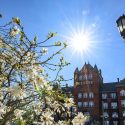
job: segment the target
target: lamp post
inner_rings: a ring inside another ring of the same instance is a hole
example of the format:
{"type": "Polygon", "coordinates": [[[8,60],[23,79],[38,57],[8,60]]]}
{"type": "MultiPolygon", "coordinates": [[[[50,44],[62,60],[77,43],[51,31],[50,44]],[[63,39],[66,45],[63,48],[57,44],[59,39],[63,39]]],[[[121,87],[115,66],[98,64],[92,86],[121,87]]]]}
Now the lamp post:
{"type": "Polygon", "coordinates": [[[117,26],[119,30],[121,36],[125,41],[125,15],[124,14],[118,18],[116,22],[117,24],[117,26]]]}

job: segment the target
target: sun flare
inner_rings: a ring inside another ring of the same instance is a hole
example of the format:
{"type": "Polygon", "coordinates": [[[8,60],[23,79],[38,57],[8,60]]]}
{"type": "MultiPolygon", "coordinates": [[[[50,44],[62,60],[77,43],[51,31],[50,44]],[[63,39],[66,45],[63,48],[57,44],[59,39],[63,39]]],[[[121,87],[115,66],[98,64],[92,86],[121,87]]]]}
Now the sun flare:
{"type": "Polygon", "coordinates": [[[80,52],[80,53],[88,51],[89,48],[91,43],[91,39],[89,38],[91,38],[88,33],[84,32],[74,32],[71,37],[71,40],[70,45],[73,49],[75,52],[80,52]]]}
{"type": "Polygon", "coordinates": [[[83,58],[86,54],[86,57],[91,57],[89,56],[93,55],[96,50],[96,49],[98,46],[98,37],[96,24],[93,24],[95,23],[89,25],[89,26],[84,23],[84,20],[82,24],[78,23],[78,25],[73,25],[71,22],[67,23],[67,35],[61,34],[61,38],[62,36],[65,40],[66,39],[68,45],[68,49],[71,53],[71,57],[75,56],[79,56],[83,58]]]}

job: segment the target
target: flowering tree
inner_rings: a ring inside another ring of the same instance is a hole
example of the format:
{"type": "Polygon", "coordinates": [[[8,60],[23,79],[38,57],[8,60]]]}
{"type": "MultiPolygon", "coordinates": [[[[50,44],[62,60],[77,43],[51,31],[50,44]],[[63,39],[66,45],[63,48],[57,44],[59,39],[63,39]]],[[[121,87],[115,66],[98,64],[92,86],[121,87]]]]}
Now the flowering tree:
{"type": "Polygon", "coordinates": [[[67,43],[61,43],[60,41],[56,42],[51,45],[44,44],[50,39],[56,35],[56,33],[49,33],[44,41],[38,41],[36,35],[33,40],[30,40],[25,33],[23,27],[19,18],[12,18],[12,21],[3,26],[0,26],[0,125],[36,125],[66,125],[71,124],[77,125],[84,124],[87,118],[82,113],[78,113],[78,114],[71,122],[70,115],[70,107],[74,105],[73,99],[67,97],[62,92],[59,86],[58,86],[62,81],[66,81],[60,73],[63,67],[67,66],[70,64],[63,59],[65,58],[60,56],[58,64],[52,63],[52,59],[56,56],[58,56],[62,53],[60,52],[67,47],[67,43]],[[47,68],[52,71],[56,71],[57,73],[54,79],[50,81],[48,73],[44,70],[47,68]],[[48,54],[48,47],[59,47],[59,49],[51,55],[48,54]],[[64,117],[69,115],[68,119],[64,117]],[[45,57],[47,53],[47,58],[45,57]]]}

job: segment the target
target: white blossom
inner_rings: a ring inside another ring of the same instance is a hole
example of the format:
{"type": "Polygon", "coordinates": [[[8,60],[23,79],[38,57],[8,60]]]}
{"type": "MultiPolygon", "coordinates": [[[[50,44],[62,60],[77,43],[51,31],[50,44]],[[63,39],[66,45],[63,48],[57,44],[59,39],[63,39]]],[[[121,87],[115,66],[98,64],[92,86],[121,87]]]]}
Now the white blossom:
{"type": "Polygon", "coordinates": [[[16,25],[11,31],[10,34],[13,38],[14,37],[18,34],[19,34],[20,30],[19,27],[18,29],[16,25]]]}
{"type": "Polygon", "coordinates": [[[11,92],[12,98],[13,99],[15,100],[16,98],[20,99],[24,99],[22,98],[26,97],[26,92],[24,88],[21,88],[18,84],[17,86],[13,86],[13,87],[9,89],[10,94],[11,92]]]}
{"type": "Polygon", "coordinates": [[[41,116],[40,118],[43,125],[45,124],[48,125],[52,125],[54,121],[54,119],[52,115],[53,115],[51,111],[44,111],[41,116]]]}
{"type": "Polygon", "coordinates": [[[1,101],[0,103],[0,119],[2,119],[2,116],[5,112],[6,114],[6,107],[1,101]]]}
{"type": "Polygon", "coordinates": [[[80,111],[76,117],[75,115],[75,117],[72,121],[73,125],[84,125],[88,118],[87,116],[84,116],[80,111]]]}
{"type": "Polygon", "coordinates": [[[46,48],[42,48],[41,51],[43,55],[47,54],[48,53],[48,49],[46,48]]]}
{"type": "Polygon", "coordinates": [[[73,98],[67,98],[65,104],[64,103],[65,107],[69,108],[74,105],[74,103],[73,98]]]}
{"type": "Polygon", "coordinates": [[[26,112],[24,110],[16,109],[14,112],[15,115],[17,119],[23,118],[22,117],[22,115],[26,112]]]}

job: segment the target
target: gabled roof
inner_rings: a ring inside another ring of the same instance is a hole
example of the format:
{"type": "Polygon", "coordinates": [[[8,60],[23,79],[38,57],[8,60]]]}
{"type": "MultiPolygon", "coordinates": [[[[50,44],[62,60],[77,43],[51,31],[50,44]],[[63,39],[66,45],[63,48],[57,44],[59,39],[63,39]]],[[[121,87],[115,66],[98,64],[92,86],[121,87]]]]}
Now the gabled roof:
{"type": "Polygon", "coordinates": [[[113,92],[111,91],[116,91],[116,85],[119,83],[115,82],[111,82],[113,83],[106,83],[102,84],[101,88],[101,92],[111,92],[109,91],[113,92]]]}
{"type": "Polygon", "coordinates": [[[86,64],[86,61],[82,69],[80,70],[83,71],[84,69],[93,70],[93,66],[92,68],[91,63],[90,65],[88,61],[88,64],[86,64]]]}

